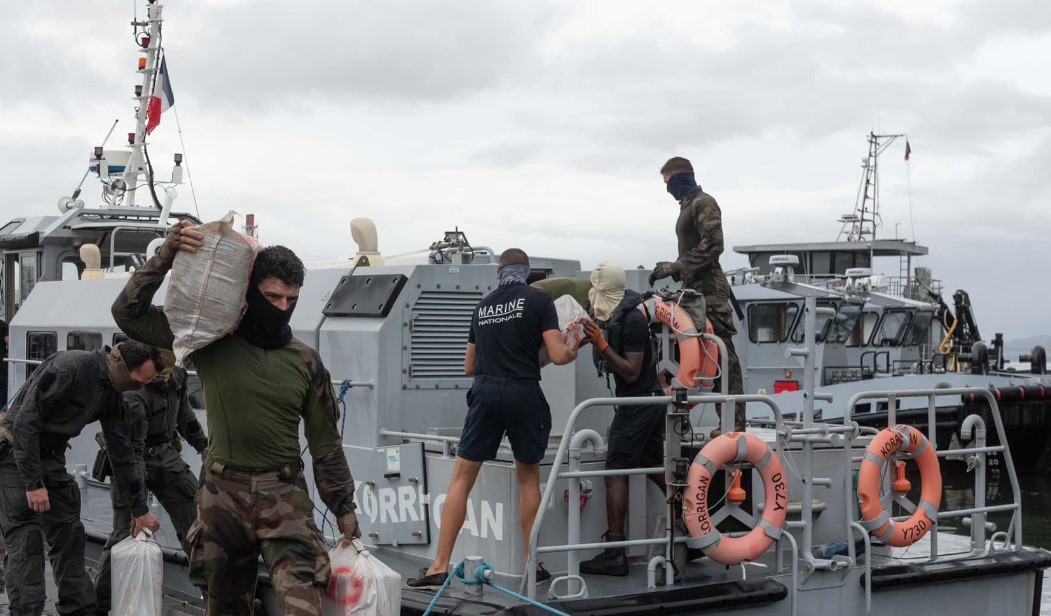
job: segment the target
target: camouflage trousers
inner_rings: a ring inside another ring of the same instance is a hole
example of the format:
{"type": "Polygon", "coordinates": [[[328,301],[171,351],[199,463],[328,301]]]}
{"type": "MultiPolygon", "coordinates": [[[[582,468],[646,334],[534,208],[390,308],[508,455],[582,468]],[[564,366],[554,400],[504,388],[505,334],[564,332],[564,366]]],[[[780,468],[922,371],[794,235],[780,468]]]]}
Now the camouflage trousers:
{"type": "MultiPolygon", "coordinates": [[[[185,552],[189,558],[190,550],[187,535],[197,516],[195,498],[198,487],[198,480],[176,449],[169,449],[158,456],[144,458],[145,470],[144,484],[156,497],[167,513],[185,552]]],[[[99,612],[109,610],[111,603],[111,568],[110,551],[113,546],[129,536],[133,519],[129,499],[122,494],[115,483],[111,488],[111,496],[113,504],[113,519],[112,530],[104,547],[95,586],[99,612]]]]}
{"type": "Polygon", "coordinates": [[[202,484],[198,492],[198,519],[190,530],[189,539],[192,551],[189,576],[192,583],[207,590],[207,616],[252,616],[260,553],[268,570],[282,613],[286,616],[321,616],[322,598],[331,574],[327,549],[313,518],[313,504],[306,490],[305,480],[301,469],[288,467],[270,471],[242,471],[208,459],[202,484]]]}
{"type": "Polygon", "coordinates": [[[4,565],[11,616],[41,616],[45,605],[45,557],[50,559],[58,592],[56,607],[59,614],[93,613],[95,606],[95,592],[85,569],[85,530],[80,518],[81,494],[75,480],[65,470],[64,451],[41,456],[44,484],[48,491],[50,507],[46,513],[36,513],[29,509],[25,489],[12,454],[8,452],[0,458],[0,523],[8,551],[4,565]],[[45,545],[50,547],[45,555],[45,545]]]}
{"type": "MultiPolygon", "coordinates": [[[[728,374],[720,376],[715,382],[714,392],[721,392],[722,378],[728,378],[728,394],[735,395],[744,394],[742,371],[733,341],[733,337],[736,332],[733,322],[732,312],[713,310],[709,303],[708,310],[708,316],[713,328],[713,333],[723,341],[726,347],[728,364],[727,370],[728,374]]],[[[741,431],[745,430],[746,414],[745,403],[735,403],[734,424],[735,430],[741,431]]],[[[721,407],[718,411],[721,420],[721,407]]]]}

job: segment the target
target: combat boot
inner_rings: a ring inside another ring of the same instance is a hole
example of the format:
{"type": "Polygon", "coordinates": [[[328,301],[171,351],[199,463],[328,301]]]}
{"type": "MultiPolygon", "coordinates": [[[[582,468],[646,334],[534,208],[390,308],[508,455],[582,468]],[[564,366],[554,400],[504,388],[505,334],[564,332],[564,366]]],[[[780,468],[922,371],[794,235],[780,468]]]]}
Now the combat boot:
{"type": "MultiPolygon", "coordinates": [[[[603,552],[591,559],[580,563],[580,572],[584,574],[618,576],[626,576],[628,572],[628,563],[625,548],[606,548],[603,552]]],[[[603,540],[607,542],[626,540],[625,536],[607,531],[603,536],[603,540]]]]}

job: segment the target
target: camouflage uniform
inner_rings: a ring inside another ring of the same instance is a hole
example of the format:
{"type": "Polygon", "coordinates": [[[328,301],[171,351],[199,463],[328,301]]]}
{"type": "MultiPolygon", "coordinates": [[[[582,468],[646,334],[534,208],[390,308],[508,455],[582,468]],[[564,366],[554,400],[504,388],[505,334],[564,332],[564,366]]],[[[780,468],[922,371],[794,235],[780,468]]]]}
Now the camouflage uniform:
{"type": "MultiPolygon", "coordinates": [[[[714,334],[724,341],[728,356],[728,394],[743,394],[742,372],[733,342],[733,336],[737,333],[733,323],[733,311],[730,298],[731,288],[718,260],[724,249],[721,211],[715,199],[706,193],[698,186],[680,202],[680,213],[675,226],[678,243],[678,261],[681,266],[682,286],[698,291],[704,296],[707,307],[707,315],[712,324],[714,334]]],[[[737,403],[735,410],[735,428],[743,431],[745,424],[745,404],[737,403]]],[[[721,382],[717,379],[716,390],[721,392],[721,382]]]]}
{"type": "MultiPolygon", "coordinates": [[[[202,485],[197,494],[199,516],[187,536],[191,549],[190,580],[207,591],[208,616],[251,615],[261,553],[285,616],[320,616],[323,594],[330,577],[329,559],[321,534],[313,519],[314,507],[303,482],[299,432],[301,422],[313,462],[315,482],[322,501],[337,517],[341,529],[357,528],[353,498],[354,485],[342,447],[337,423],[339,411],[329,374],[316,352],[295,338],[279,348],[263,349],[239,335],[228,335],[191,354],[203,387],[208,424],[209,451],[202,485]]],[[[137,270],[112,306],[116,323],[130,336],[162,348],[171,348],[173,337],[164,312],[151,301],[171,263],[162,253],[137,270]]]]}
{"type": "MultiPolygon", "coordinates": [[[[138,390],[124,393],[125,416],[136,457],[136,465],[141,479],[162,505],[170,518],[187,558],[191,552],[186,536],[197,516],[195,497],[199,481],[182,457],[180,435],[200,454],[207,446],[207,438],[188,400],[186,370],[175,366],[166,380],[155,381],[138,390]]],[[[116,484],[110,488],[113,507],[112,530],[103,550],[95,585],[99,612],[110,609],[111,590],[110,549],[129,535],[132,521],[129,500],[116,484]]]]}

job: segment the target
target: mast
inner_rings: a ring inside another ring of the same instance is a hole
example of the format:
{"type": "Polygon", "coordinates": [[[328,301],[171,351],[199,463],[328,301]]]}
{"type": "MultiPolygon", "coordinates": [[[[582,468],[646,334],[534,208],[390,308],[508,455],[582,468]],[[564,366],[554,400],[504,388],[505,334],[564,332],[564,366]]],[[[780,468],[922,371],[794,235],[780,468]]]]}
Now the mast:
{"type": "Polygon", "coordinates": [[[142,86],[136,88],[136,99],[138,106],[136,112],[136,127],[134,133],[129,134],[131,155],[122,178],[127,188],[126,205],[134,207],[140,171],[145,168],[144,149],[146,142],[146,128],[148,117],[148,103],[153,95],[162,51],[162,5],[155,4],[156,0],[150,0],[147,10],[147,21],[132,21],[135,32],[136,41],[144,55],[139,61],[139,72],[142,77],[142,86]]]}
{"type": "Polygon", "coordinates": [[[905,137],[905,134],[877,134],[871,131],[867,138],[869,144],[867,157],[861,162],[863,172],[853,213],[844,215],[838,220],[842,225],[837,241],[867,241],[876,239],[876,227],[883,225],[879,209],[878,162],[879,155],[899,137],[905,137]]]}

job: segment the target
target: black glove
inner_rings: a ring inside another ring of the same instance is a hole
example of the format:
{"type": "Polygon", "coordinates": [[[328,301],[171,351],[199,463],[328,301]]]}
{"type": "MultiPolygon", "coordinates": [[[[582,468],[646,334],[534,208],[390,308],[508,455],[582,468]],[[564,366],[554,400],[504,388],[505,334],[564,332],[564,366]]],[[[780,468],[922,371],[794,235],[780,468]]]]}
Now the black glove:
{"type": "Polygon", "coordinates": [[[649,277],[648,281],[650,286],[653,287],[656,281],[669,277],[669,276],[676,280],[680,279],[681,273],[681,265],[677,262],[658,262],[649,277]]]}

